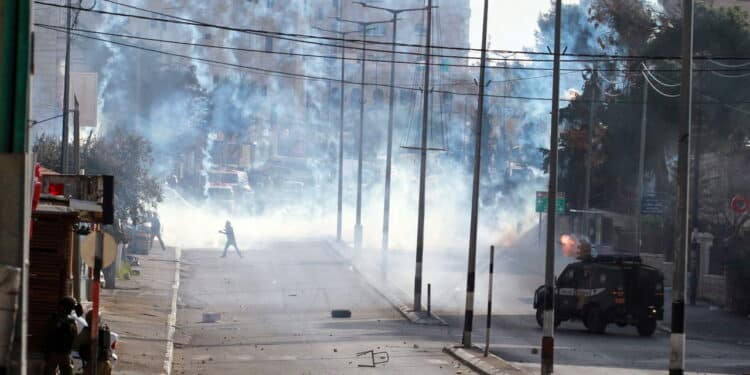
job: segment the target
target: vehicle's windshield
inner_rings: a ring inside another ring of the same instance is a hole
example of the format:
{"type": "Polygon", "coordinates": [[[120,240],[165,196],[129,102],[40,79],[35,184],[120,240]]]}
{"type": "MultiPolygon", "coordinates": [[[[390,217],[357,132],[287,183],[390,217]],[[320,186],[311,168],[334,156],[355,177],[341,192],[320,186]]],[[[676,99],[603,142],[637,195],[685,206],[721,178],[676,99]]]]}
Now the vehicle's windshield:
{"type": "Polygon", "coordinates": [[[231,188],[209,188],[208,191],[208,195],[210,198],[219,199],[232,199],[233,197],[233,192],[231,188]]]}

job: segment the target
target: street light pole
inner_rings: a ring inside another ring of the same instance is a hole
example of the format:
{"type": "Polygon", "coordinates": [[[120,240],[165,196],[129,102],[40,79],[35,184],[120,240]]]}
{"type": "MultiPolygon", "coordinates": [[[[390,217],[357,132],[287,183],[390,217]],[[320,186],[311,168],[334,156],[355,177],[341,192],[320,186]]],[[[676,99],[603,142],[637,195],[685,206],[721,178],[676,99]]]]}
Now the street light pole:
{"type": "Polygon", "coordinates": [[[685,356],[685,306],[687,259],[690,242],[688,224],[689,201],[690,191],[689,185],[690,177],[690,150],[692,95],[693,50],[694,32],[693,27],[694,5],[692,0],[683,0],[682,51],[681,85],[680,100],[680,118],[678,134],[678,162],[677,179],[679,188],[678,201],[678,216],[675,246],[671,328],[671,345],[669,371],[669,375],[680,375],[684,374],[685,356]]]}
{"type": "Polygon", "coordinates": [[[648,89],[648,83],[644,76],[642,99],[643,97],[641,120],[639,162],[637,188],[637,200],[634,207],[636,220],[635,227],[636,231],[635,236],[636,255],[640,255],[641,247],[642,230],[641,223],[641,208],[643,197],[643,183],[645,159],[645,152],[647,117],[648,89]]]}
{"type": "Polygon", "coordinates": [[[344,19],[340,17],[335,17],[338,21],[356,24],[360,26],[362,30],[362,47],[360,91],[360,118],[359,131],[357,185],[356,216],[356,220],[354,238],[354,246],[357,250],[362,248],[362,227],[361,216],[362,194],[362,175],[363,153],[364,108],[364,96],[365,98],[364,86],[366,59],[367,30],[370,25],[391,22],[390,20],[380,21],[359,21],[344,19]]]}
{"type": "Polygon", "coordinates": [[[68,152],[69,124],[68,118],[69,110],[69,96],[70,74],[70,55],[71,37],[72,19],[71,0],[67,0],[67,15],[66,38],[66,50],[65,57],[63,102],[62,135],[60,169],[60,173],[64,174],[68,172],[69,162],[68,152]]]}
{"type": "Polygon", "coordinates": [[[467,278],[466,299],[464,327],[462,343],[465,348],[471,348],[472,344],[473,313],[474,301],[475,275],[478,220],[478,204],[480,181],[481,148],[482,140],[482,131],[484,119],[484,101],[485,81],[486,59],[487,50],[486,46],[488,19],[488,0],[484,0],[484,5],[482,37],[482,50],[480,64],[478,105],[475,141],[471,212],[470,227],[469,252],[467,278]]]}
{"type": "MultiPolygon", "coordinates": [[[[345,73],[345,41],[342,40],[340,48],[341,52],[340,92],[339,130],[338,170],[338,186],[337,209],[337,241],[342,241],[342,235],[343,187],[343,144],[344,122],[344,95],[345,73]]],[[[315,29],[336,34],[342,39],[350,33],[359,32],[359,30],[342,31],[338,30],[331,30],[318,27],[313,27],[315,29]]]]}
{"type": "Polygon", "coordinates": [[[417,241],[414,292],[413,310],[417,312],[421,311],[422,262],[423,260],[424,236],[425,196],[426,174],[427,136],[429,120],[429,97],[430,89],[429,85],[430,71],[431,26],[432,16],[432,0],[428,0],[427,23],[426,43],[425,52],[425,70],[424,75],[422,129],[420,151],[420,172],[419,189],[418,212],[417,241]]]}
{"type": "Polygon", "coordinates": [[[382,248],[384,256],[383,260],[385,263],[389,242],[390,195],[392,154],[392,144],[394,120],[395,77],[395,61],[397,33],[397,25],[398,15],[403,12],[418,11],[423,11],[429,9],[428,7],[394,9],[371,5],[360,1],[353,2],[367,8],[377,9],[391,13],[393,26],[392,33],[392,45],[390,73],[390,87],[389,110],[387,138],[387,146],[385,176],[384,195],[384,212],[383,219],[382,248]]]}
{"type": "Polygon", "coordinates": [[[554,307],[554,271],[556,215],[558,147],[560,69],[560,53],[562,0],[555,0],[555,22],[552,101],[550,146],[549,157],[549,171],[548,194],[546,250],[545,273],[545,283],[543,323],[543,335],[541,349],[541,374],[546,375],[553,373],[554,333],[554,322],[555,318],[554,307]]]}

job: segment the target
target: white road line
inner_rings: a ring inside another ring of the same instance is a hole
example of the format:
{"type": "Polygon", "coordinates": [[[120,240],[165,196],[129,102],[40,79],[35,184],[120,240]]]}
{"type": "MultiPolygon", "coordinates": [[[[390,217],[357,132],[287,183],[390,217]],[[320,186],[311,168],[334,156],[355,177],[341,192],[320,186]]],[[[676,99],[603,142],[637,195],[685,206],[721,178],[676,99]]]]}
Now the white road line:
{"type": "Polygon", "coordinates": [[[175,247],[175,273],[172,288],[171,310],[167,322],[167,333],[166,354],[162,374],[171,375],[174,347],[174,332],[175,334],[177,299],[180,282],[180,269],[181,247],[175,247]]]}

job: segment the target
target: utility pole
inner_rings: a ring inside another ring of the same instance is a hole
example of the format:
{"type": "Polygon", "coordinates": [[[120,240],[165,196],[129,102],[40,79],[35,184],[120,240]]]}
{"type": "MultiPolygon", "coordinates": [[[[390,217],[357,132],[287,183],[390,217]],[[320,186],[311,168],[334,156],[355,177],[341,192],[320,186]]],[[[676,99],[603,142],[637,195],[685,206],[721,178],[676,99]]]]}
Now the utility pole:
{"type": "Polygon", "coordinates": [[[473,313],[474,301],[475,277],[478,220],[478,208],[480,178],[482,134],[484,118],[484,101],[486,60],[487,50],[486,45],[488,21],[488,0],[484,0],[482,39],[479,81],[479,88],[478,105],[475,130],[475,143],[471,210],[469,248],[466,295],[465,316],[462,343],[465,348],[470,348],[472,344],[473,313]]]}
{"type": "MultiPolygon", "coordinates": [[[[337,209],[337,241],[342,241],[342,222],[343,200],[343,148],[344,120],[344,101],[345,71],[345,42],[342,40],[340,48],[341,52],[340,92],[339,128],[338,170],[338,186],[337,209]]],[[[360,30],[341,31],[339,26],[339,30],[331,30],[318,27],[313,27],[315,29],[336,34],[343,40],[347,34],[358,32],[360,30]]]]}
{"type": "Polygon", "coordinates": [[[430,73],[431,24],[432,18],[432,0],[428,0],[427,23],[426,43],[425,52],[425,68],[424,75],[422,128],[420,152],[420,171],[419,190],[418,213],[417,240],[414,291],[414,295],[413,310],[417,312],[421,311],[422,264],[423,259],[424,235],[425,197],[426,173],[427,137],[429,118],[429,97],[430,89],[429,85],[430,73]]]}
{"type": "Polygon", "coordinates": [[[64,174],[68,172],[69,164],[68,146],[69,130],[69,123],[68,119],[69,107],[69,96],[70,74],[70,54],[72,19],[71,0],[67,0],[67,15],[66,38],[66,50],[65,57],[64,80],[63,105],[62,131],[61,158],[60,173],[64,174]]]}
{"type": "Polygon", "coordinates": [[[396,44],[397,36],[397,27],[398,15],[403,12],[418,11],[423,11],[429,9],[428,7],[394,9],[371,5],[361,1],[353,2],[367,8],[377,9],[391,13],[392,17],[392,46],[390,72],[390,87],[389,110],[387,138],[387,145],[384,193],[384,204],[383,225],[382,242],[383,260],[385,263],[389,244],[389,228],[390,206],[391,165],[392,163],[392,144],[394,120],[395,77],[396,44]]]}
{"type": "Polygon", "coordinates": [[[593,153],[594,149],[593,144],[593,134],[595,117],[597,92],[597,88],[598,72],[596,68],[593,71],[591,76],[592,88],[590,100],[590,108],[587,135],[588,149],[586,155],[585,178],[586,184],[585,186],[583,206],[584,210],[584,227],[585,235],[588,236],[589,228],[589,221],[587,216],[590,206],[591,176],[593,160],[593,153]]]}
{"type": "Polygon", "coordinates": [[[345,19],[339,17],[335,18],[341,22],[347,22],[359,25],[362,32],[362,47],[360,91],[360,114],[358,154],[357,185],[356,216],[356,222],[354,230],[354,246],[357,250],[362,248],[363,232],[361,217],[362,193],[362,175],[363,153],[364,110],[365,87],[364,85],[366,61],[366,53],[367,33],[369,25],[391,22],[390,20],[380,21],[357,21],[345,19]]]}
{"type": "Polygon", "coordinates": [[[678,225],[675,244],[674,269],[671,328],[671,342],[669,375],[680,375],[684,374],[685,356],[685,304],[687,260],[690,242],[688,225],[689,199],[690,190],[689,186],[690,176],[690,147],[692,98],[693,42],[693,15],[694,5],[692,0],[683,0],[682,55],[680,106],[680,119],[678,133],[678,184],[679,188],[678,201],[678,225]]]}
{"type": "Polygon", "coordinates": [[[643,198],[643,184],[645,157],[646,131],[647,121],[648,86],[648,83],[644,76],[642,100],[643,100],[642,107],[641,125],[640,134],[640,143],[639,162],[637,188],[637,199],[635,203],[635,214],[636,218],[635,229],[635,238],[636,254],[640,256],[641,247],[641,206],[643,198]]]}
{"type": "Polygon", "coordinates": [[[80,174],[80,112],[79,103],[77,98],[74,94],[74,113],[73,144],[73,161],[72,165],[73,173],[77,175],[80,174]]]}
{"type": "Polygon", "coordinates": [[[558,149],[559,96],[560,76],[560,49],[562,0],[555,0],[555,22],[552,103],[549,162],[548,202],[547,213],[546,257],[545,268],[545,290],[543,322],[543,335],[541,349],[541,371],[543,375],[551,374],[553,370],[554,336],[554,278],[555,240],[557,183],[558,149]]]}

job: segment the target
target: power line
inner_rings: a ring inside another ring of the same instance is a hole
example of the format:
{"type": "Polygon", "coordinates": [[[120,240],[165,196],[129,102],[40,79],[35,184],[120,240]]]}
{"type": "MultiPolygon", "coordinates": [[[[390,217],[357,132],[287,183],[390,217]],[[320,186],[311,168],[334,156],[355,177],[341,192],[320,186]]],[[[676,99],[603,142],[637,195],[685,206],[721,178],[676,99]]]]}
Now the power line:
{"type": "MultiPolygon", "coordinates": [[[[204,27],[213,28],[229,31],[248,33],[273,37],[288,37],[314,39],[360,44],[364,41],[360,39],[353,39],[273,31],[258,29],[242,28],[208,23],[171,15],[110,0],[104,1],[145,12],[161,15],[172,19],[141,16],[135,14],[114,12],[50,3],[37,0],[36,4],[62,8],[66,8],[100,14],[134,18],[145,20],[204,27]]],[[[680,60],[681,56],[635,55],[601,54],[579,53],[565,53],[560,56],[582,57],[603,59],[638,60],[680,60]]],[[[487,52],[499,54],[518,54],[548,56],[554,56],[552,52],[526,51],[520,51],[496,49],[487,52]]],[[[695,56],[694,60],[750,60],[750,57],[728,56],[695,56]]],[[[481,49],[476,48],[449,46],[435,46],[436,49],[461,51],[466,52],[480,52],[481,49]]],[[[395,43],[396,46],[419,48],[424,48],[422,44],[406,43],[395,43]]],[[[394,43],[368,40],[369,44],[393,45],[394,43]]],[[[443,56],[455,58],[469,58],[466,56],[443,56]]],[[[307,43],[310,41],[291,39],[296,42],[307,43]]],[[[506,58],[493,58],[497,61],[510,60],[506,58]]],[[[323,44],[330,47],[341,47],[334,44],[323,44]]],[[[378,50],[378,52],[391,53],[387,50],[378,50]]]]}
{"type": "MultiPolygon", "coordinates": [[[[158,49],[134,45],[95,37],[74,32],[71,34],[81,37],[93,40],[146,51],[182,58],[213,64],[221,65],[233,68],[255,71],[267,75],[282,76],[288,78],[312,80],[319,80],[350,84],[361,84],[358,82],[352,81],[320,76],[280,71],[252,66],[231,63],[227,62],[163,51],[158,49]]],[[[552,100],[548,98],[520,96],[489,95],[485,96],[492,97],[526,100],[552,100]]],[[[445,90],[430,90],[434,93],[444,93],[456,95],[463,95],[472,96],[476,95],[475,93],[457,92],[445,90]]],[[[390,87],[389,85],[372,82],[365,82],[365,85],[379,87],[390,87]]],[[[396,88],[415,91],[421,91],[421,88],[402,86],[396,86],[396,88]]],[[[64,32],[54,27],[39,26],[43,28],[58,32],[64,32]]]]}
{"type": "MultiPolygon", "coordinates": [[[[289,52],[227,46],[179,41],[160,38],[154,38],[138,36],[129,34],[113,33],[77,28],[76,31],[94,34],[141,40],[181,45],[227,50],[304,57],[319,58],[341,60],[340,56],[314,54],[289,52]]],[[[551,71],[551,68],[527,66],[518,66],[497,65],[495,66],[487,66],[488,69],[509,70],[551,71]]],[[[444,66],[466,68],[478,68],[477,66],[468,64],[434,63],[430,62],[430,66],[444,66]]],[[[599,69],[599,71],[620,72],[640,72],[640,69],[628,68],[614,68],[612,69],[599,69]]],[[[38,23],[34,25],[58,31],[64,28],[60,26],[38,23]]],[[[701,69],[696,69],[695,72],[706,71],[721,71],[732,72],[747,71],[749,70],[727,69],[715,69],[711,70],[701,69]]],[[[401,64],[424,66],[424,62],[397,60],[395,62],[401,64]]],[[[562,71],[569,73],[587,71],[589,68],[563,68],[562,71]]],[[[650,71],[671,72],[679,72],[679,69],[655,69],[650,71]]],[[[375,62],[390,63],[390,60],[378,59],[367,59],[367,61],[375,62]]],[[[563,62],[594,62],[594,60],[566,60],[563,62]]],[[[518,61],[536,62],[540,61],[544,62],[547,60],[526,59],[518,61]]],[[[360,61],[360,58],[344,57],[343,60],[356,61],[360,61]]],[[[433,56],[440,57],[440,55],[431,55],[433,56]]],[[[524,80],[524,78],[517,80],[524,80]]]]}
{"type": "MultiPolygon", "coordinates": [[[[238,64],[186,55],[164,51],[157,49],[134,45],[72,32],[71,34],[80,37],[130,48],[192,60],[199,61],[210,64],[214,64],[232,68],[254,71],[264,75],[277,76],[285,78],[309,80],[318,80],[349,84],[354,84],[359,85],[359,82],[306,74],[286,72],[252,66],[238,64]]],[[[485,97],[492,98],[501,98],[517,100],[536,101],[551,101],[551,98],[541,97],[510,95],[485,94],[485,97]]],[[[475,96],[478,94],[471,92],[460,92],[445,90],[431,90],[431,93],[439,93],[456,95],[461,96],[475,96]]],[[[608,101],[594,100],[587,100],[578,98],[574,99],[561,99],[559,100],[565,102],[590,103],[609,103],[608,101]]],[[[733,101],[720,103],[707,102],[699,104],[750,104],[750,101],[733,101]]],[[[373,82],[365,82],[365,86],[382,87],[390,87],[390,85],[373,82]]],[[[403,90],[418,91],[422,91],[422,89],[417,87],[397,86],[393,86],[403,90]]],[[[39,26],[56,32],[66,32],[55,27],[39,26]]],[[[635,104],[640,103],[635,101],[630,102],[622,101],[618,101],[618,104],[625,104],[630,103],[635,104]]],[[[546,76],[540,76],[539,78],[543,78],[546,76]]]]}
{"type": "MultiPolygon", "coordinates": [[[[361,61],[361,58],[349,57],[343,58],[339,56],[304,53],[289,52],[250,48],[235,47],[210,44],[188,42],[158,38],[152,38],[127,34],[104,32],[86,29],[76,28],[76,31],[93,34],[140,40],[189,46],[246,52],[283,55],[307,58],[318,58],[334,60],[361,61]]],[[[477,66],[466,64],[436,63],[430,63],[431,66],[444,66],[470,68],[476,68],[477,66]]],[[[394,60],[398,64],[417,65],[424,66],[424,62],[412,61],[394,60]]],[[[35,26],[57,29],[64,29],[58,26],[40,23],[35,23],[35,26]]],[[[386,63],[390,63],[391,60],[367,58],[367,62],[386,63]]],[[[500,69],[504,67],[499,66],[495,67],[487,67],[500,69]]]]}

